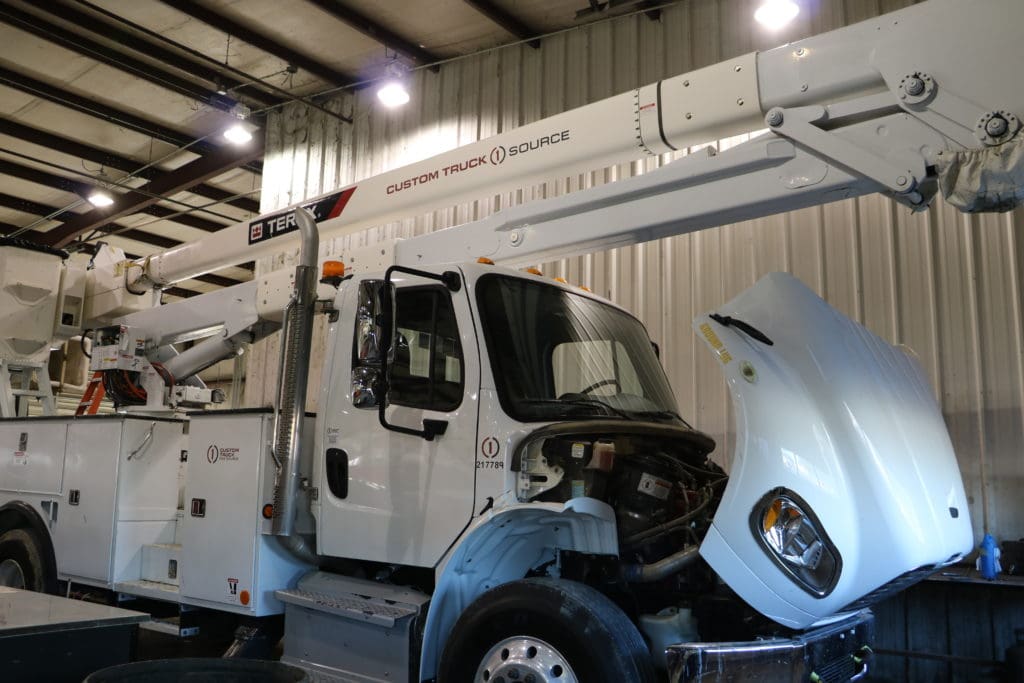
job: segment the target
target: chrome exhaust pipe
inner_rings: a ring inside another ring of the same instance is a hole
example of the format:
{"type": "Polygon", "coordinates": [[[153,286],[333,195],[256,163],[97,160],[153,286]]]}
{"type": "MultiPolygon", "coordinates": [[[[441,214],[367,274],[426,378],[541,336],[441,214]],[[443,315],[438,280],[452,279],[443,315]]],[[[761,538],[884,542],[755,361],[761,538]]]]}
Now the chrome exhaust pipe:
{"type": "MultiPolygon", "coordinates": [[[[294,537],[299,489],[299,471],[313,322],[315,311],[319,238],[314,216],[307,210],[299,207],[295,212],[295,221],[301,237],[300,259],[295,271],[294,293],[286,311],[281,341],[282,351],[278,382],[274,430],[275,434],[273,450],[277,466],[274,488],[272,534],[282,537],[294,537]]],[[[290,549],[293,544],[302,555],[309,555],[310,551],[306,542],[296,538],[297,543],[285,543],[290,549]]]]}

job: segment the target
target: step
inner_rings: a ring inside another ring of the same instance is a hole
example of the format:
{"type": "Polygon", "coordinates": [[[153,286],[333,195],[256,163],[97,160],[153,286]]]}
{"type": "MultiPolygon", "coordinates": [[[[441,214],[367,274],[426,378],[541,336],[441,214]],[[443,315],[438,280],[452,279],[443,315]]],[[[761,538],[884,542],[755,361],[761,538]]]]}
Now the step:
{"type": "Polygon", "coordinates": [[[175,586],[181,585],[181,543],[154,543],[142,546],[142,580],[147,581],[155,581],[161,583],[165,583],[175,586]]]}
{"type": "Polygon", "coordinates": [[[180,616],[166,619],[153,619],[148,622],[140,623],[140,628],[151,631],[182,638],[193,637],[198,635],[200,630],[198,626],[182,626],[180,616]]]}
{"type": "Polygon", "coordinates": [[[177,603],[180,595],[179,586],[170,584],[145,580],[120,582],[114,584],[114,590],[123,594],[177,603]]]}

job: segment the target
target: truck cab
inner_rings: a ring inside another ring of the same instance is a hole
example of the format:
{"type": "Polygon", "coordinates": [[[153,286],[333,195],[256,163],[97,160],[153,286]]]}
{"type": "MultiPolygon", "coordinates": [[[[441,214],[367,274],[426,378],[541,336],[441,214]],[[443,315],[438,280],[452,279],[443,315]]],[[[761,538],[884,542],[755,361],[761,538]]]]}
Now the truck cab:
{"type": "MultiPolygon", "coordinates": [[[[898,444],[882,423],[846,442],[844,417],[808,409],[816,359],[840,337],[843,353],[861,352],[862,369],[889,367],[893,388],[913,379],[912,387],[884,398],[918,415],[920,437],[942,424],[915,360],[834,311],[793,278],[774,275],[722,309],[740,308],[744,319],[712,314],[694,325],[722,366],[733,392],[739,445],[731,460],[736,482],[709,458],[716,444],[679,415],[671,388],[643,324],[627,311],[579,287],[531,273],[479,263],[441,269],[352,276],[339,286],[324,368],[316,433],[314,482],[317,552],[356,562],[357,574],[414,586],[431,599],[425,615],[420,679],[485,680],[501,671],[533,672],[527,652],[543,652],[550,667],[572,672],[584,665],[539,635],[495,633],[488,644],[466,636],[483,628],[476,615],[496,591],[521,591],[508,599],[607,601],[617,613],[614,630],[631,632],[649,655],[621,653],[622,662],[643,659],[683,681],[710,664],[708,644],[730,643],[730,655],[751,658],[762,640],[778,641],[790,668],[842,664],[848,678],[859,671],[870,632],[870,602],[959,558],[970,545],[970,521],[927,502],[937,500],[967,510],[951,446],[908,437],[898,444]],[[858,483],[884,497],[886,475],[905,474],[927,462],[934,476],[903,481],[901,495],[924,503],[926,510],[893,517],[878,534],[930,525],[944,541],[901,542],[907,555],[882,566],[864,554],[865,528],[842,521],[848,506],[826,502],[858,483]],[[802,409],[772,436],[763,420],[777,420],[779,406],[802,409]],[[879,462],[877,449],[907,448],[901,465],[879,462]],[[505,641],[517,664],[509,666],[494,647],[505,641]],[[819,639],[795,644],[807,629],[823,632],[819,639]]],[[[832,373],[833,390],[858,379],[853,373],[832,373]]],[[[864,408],[847,399],[854,424],[864,408]]]]}

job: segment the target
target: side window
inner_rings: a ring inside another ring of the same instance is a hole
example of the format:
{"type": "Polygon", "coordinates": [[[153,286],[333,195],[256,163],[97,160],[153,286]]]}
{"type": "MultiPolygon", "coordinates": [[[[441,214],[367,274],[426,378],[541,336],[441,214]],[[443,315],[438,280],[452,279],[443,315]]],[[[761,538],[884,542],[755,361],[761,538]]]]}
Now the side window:
{"type": "Polygon", "coordinates": [[[450,294],[444,287],[405,287],[397,289],[395,318],[397,338],[390,366],[389,401],[394,404],[440,411],[450,411],[460,406],[463,394],[463,356],[450,294]]]}

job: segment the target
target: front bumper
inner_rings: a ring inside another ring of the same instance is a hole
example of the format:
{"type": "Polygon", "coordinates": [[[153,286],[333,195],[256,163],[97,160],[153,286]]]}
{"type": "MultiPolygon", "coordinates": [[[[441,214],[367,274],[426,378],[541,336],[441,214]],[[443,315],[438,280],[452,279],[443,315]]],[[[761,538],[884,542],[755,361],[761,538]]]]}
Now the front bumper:
{"type": "Polygon", "coordinates": [[[721,683],[742,681],[836,683],[860,679],[866,676],[874,630],[874,617],[870,610],[864,610],[847,619],[805,632],[795,638],[731,643],[687,643],[671,646],[666,649],[670,683],[721,683]]]}

